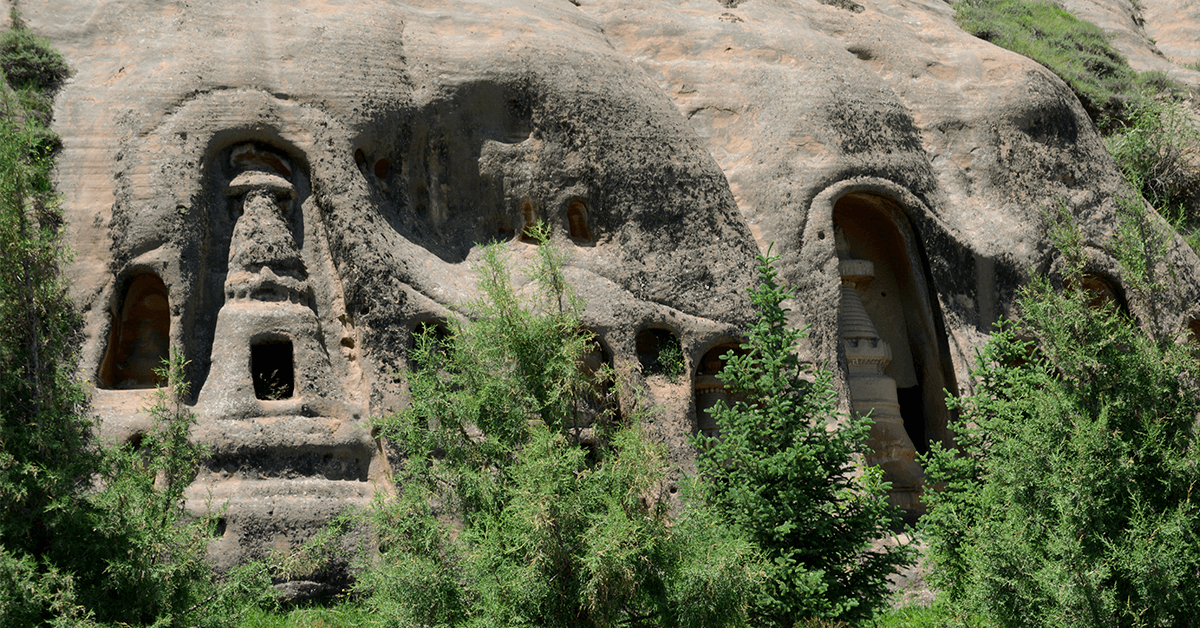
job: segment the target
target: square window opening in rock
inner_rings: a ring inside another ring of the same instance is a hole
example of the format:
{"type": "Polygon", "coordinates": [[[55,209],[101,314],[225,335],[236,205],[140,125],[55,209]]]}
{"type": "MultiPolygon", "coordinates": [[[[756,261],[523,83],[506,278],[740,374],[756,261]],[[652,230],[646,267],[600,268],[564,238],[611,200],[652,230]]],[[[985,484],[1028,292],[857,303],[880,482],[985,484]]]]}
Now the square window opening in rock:
{"type": "Polygon", "coordinates": [[[294,375],[293,346],[291,341],[271,341],[251,346],[251,370],[256,398],[262,400],[278,400],[291,398],[294,394],[294,375]]]}

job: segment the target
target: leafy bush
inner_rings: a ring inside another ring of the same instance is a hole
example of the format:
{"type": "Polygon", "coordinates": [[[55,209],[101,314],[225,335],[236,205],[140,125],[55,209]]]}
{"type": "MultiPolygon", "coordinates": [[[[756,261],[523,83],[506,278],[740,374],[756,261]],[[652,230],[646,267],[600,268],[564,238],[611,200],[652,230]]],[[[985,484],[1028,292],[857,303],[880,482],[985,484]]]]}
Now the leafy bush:
{"type": "Polygon", "coordinates": [[[69,509],[76,501],[79,484],[86,481],[99,464],[92,443],[92,425],[83,412],[84,394],[74,375],[80,320],[67,295],[58,265],[66,254],[59,240],[61,222],[50,185],[51,160],[35,147],[38,124],[20,115],[22,110],[7,95],[3,100],[6,115],[0,117],[0,269],[0,325],[6,332],[0,335],[0,592],[0,625],[34,624],[45,608],[54,607],[73,614],[74,576],[38,561],[76,524],[69,509]]]}
{"type": "Polygon", "coordinates": [[[1200,229],[1200,216],[1197,212],[1197,203],[1200,199],[1200,125],[1195,112],[1183,103],[1166,99],[1147,97],[1130,109],[1127,126],[1115,129],[1104,141],[1131,185],[1165,217],[1177,223],[1178,230],[1186,233],[1200,229]]]}
{"type": "Polygon", "coordinates": [[[0,68],[3,72],[9,85],[15,89],[29,89],[44,93],[53,93],[72,73],[62,54],[52,47],[47,39],[36,34],[29,30],[14,9],[11,13],[12,28],[0,35],[0,68]]]}
{"type": "MultiPolygon", "coordinates": [[[[52,154],[44,140],[51,135],[42,116],[32,115],[28,107],[49,96],[43,92],[31,101],[19,92],[3,91],[0,120],[0,308],[0,418],[0,626],[90,625],[96,622],[219,625],[235,621],[236,610],[265,593],[268,581],[254,573],[217,586],[204,559],[215,518],[184,524],[183,492],[194,476],[200,450],[187,439],[193,418],[179,400],[184,391],[177,361],[170,376],[174,388],[159,390],[150,413],[155,427],[136,446],[120,447],[95,442],[84,390],[77,377],[76,351],[80,341],[80,318],[70,300],[60,266],[70,255],[61,241],[62,220],[50,182],[52,154]]],[[[26,41],[44,42],[25,32],[26,41]]],[[[35,84],[28,92],[46,88],[35,84]]]]}
{"type": "Polygon", "coordinates": [[[406,456],[395,481],[402,494],[378,501],[373,515],[380,545],[379,558],[362,576],[357,589],[369,596],[368,604],[400,625],[485,625],[608,626],[612,625],[713,626],[743,624],[746,605],[759,580],[754,549],[699,507],[670,523],[664,483],[666,464],[662,448],[650,442],[635,419],[628,427],[604,413],[581,421],[578,413],[592,407],[580,401],[596,393],[601,382],[581,369],[579,360],[592,341],[579,320],[579,305],[562,276],[563,257],[542,235],[539,260],[532,271],[540,292],[530,301],[514,292],[500,244],[488,247],[478,270],[484,299],[470,307],[471,325],[455,324],[452,337],[440,343],[432,333],[419,336],[414,357],[416,368],[406,376],[413,402],[405,411],[378,422],[380,429],[406,456]],[[588,449],[573,441],[582,422],[589,422],[597,438],[588,449]]]}
{"type": "Polygon", "coordinates": [[[961,0],[955,4],[956,20],[964,30],[980,38],[1033,59],[1063,79],[1076,95],[1093,120],[1100,126],[1107,126],[1109,119],[1125,119],[1127,107],[1140,101],[1138,76],[1119,52],[1110,45],[1108,35],[1099,27],[1076,18],[1056,3],[1043,0],[961,0]]]}
{"type": "MultiPolygon", "coordinates": [[[[1064,259],[1065,290],[1041,276],[1018,293],[1019,318],[995,332],[976,363],[976,393],[954,403],[959,412],[956,450],[934,445],[926,465],[929,480],[945,487],[927,494],[930,510],[923,521],[935,570],[930,579],[944,590],[955,609],[989,616],[1002,626],[1194,626],[1200,609],[1200,505],[1194,493],[1200,482],[1200,436],[1195,428],[1200,399],[1197,383],[1200,365],[1195,347],[1140,329],[1112,303],[1099,303],[1084,288],[1086,267],[1077,231],[1064,213],[1052,233],[1064,259]]],[[[1149,304],[1164,285],[1153,273],[1164,238],[1148,220],[1134,221],[1141,204],[1125,202],[1117,250],[1129,285],[1149,304]]]]}
{"type": "Polygon", "coordinates": [[[767,555],[767,589],[756,601],[751,613],[757,625],[790,627],[805,619],[831,619],[857,621],[870,618],[887,601],[887,577],[911,560],[911,547],[902,545],[871,547],[891,534],[888,529],[899,524],[898,512],[886,501],[887,486],[881,482],[881,471],[873,466],[860,474],[855,464],[863,456],[872,421],[866,418],[838,416],[830,372],[800,363],[794,348],[804,332],[789,328],[781,302],[792,295],[778,284],[771,258],[760,258],[760,284],[751,297],[759,317],[740,353],[729,352],[720,378],[740,400],[731,405],[720,403],[712,410],[721,434],[717,438],[698,436],[700,479],[697,496],[708,502],[727,520],[744,533],[767,555]]]}

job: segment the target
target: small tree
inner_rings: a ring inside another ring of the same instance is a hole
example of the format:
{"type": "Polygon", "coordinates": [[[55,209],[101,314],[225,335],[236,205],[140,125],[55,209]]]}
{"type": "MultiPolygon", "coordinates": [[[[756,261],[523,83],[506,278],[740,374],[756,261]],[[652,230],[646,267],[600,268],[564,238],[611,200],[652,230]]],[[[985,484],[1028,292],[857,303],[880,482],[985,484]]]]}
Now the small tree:
{"type": "Polygon", "coordinates": [[[85,397],[75,375],[75,349],[79,339],[79,317],[67,295],[59,266],[67,254],[59,239],[61,220],[50,184],[51,156],[34,141],[43,129],[37,121],[25,117],[23,109],[5,92],[0,117],[0,330],[0,427],[0,625],[31,625],[51,602],[68,606],[73,576],[40,566],[38,560],[63,543],[62,532],[73,520],[80,485],[86,483],[99,464],[92,443],[92,423],[82,411],[85,397]]]}
{"type": "MultiPolygon", "coordinates": [[[[1197,380],[1200,368],[1195,345],[1136,327],[1129,315],[1085,290],[1085,258],[1071,216],[1061,212],[1050,234],[1063,255],[1065,288],[1039,276],[1017,294],[1019,318],[1001,325],[979,357],[974,375],[978,384],[974,395],[952,403],[959,411],[957,448],[931,447],[927,476],[945,489],[926,494],[931,509],[923,521],[934,569],[931,577],[957,609],[988,616],[1004,627],[1200,626],[1200,439],[1195,424],[1200,402],[1197,380]]],[[[1147,221],[1138,197],[1124,198],[1115,248],[1131,288],[1149,300],[1166,286],[1155,276],[1166,228],[1147,221]]]]}
{"type": "Polygon", "coordinates": [[[377,424],[407,457],[395,480],[401,496],[378,501],[374,516],[380,544],[380,558],[362,577],[359,587],[370,594],[370,604],[401,623],[426,625],[647,626],[718,626],[744,623],[746,602],[759,581],[754,549],[700,509],[671,524],[663,487],[666,465],[661,446],[651,443],[635,420],[627,426],[610,413],[591,419],[600,439],[588,450],[572,440],[581,398],[596,394],[597,379],[579,367],[590,340],[579,319],[579,306],[562,274],[563,256],[541,233],[540,258],[531,273],[539,289],[534,299],[523,299],[512,287],[502,245],[489,245],[478,270],[484,299],[470,306],[471,324],[454,323],[452,337],[441,343],[431,333],[418,337],[414,369],[407,377],[412,398],[410,408],[377,424]]]}
{"type": "Polygon", "coordinates": [[[77,368],[77,350],[81,340],[79,315],[69,297],[61,268],[70,255],[61,240],[62,218],[51,186],[54,134],[45,126],[49,118],[29,109],[30,104],[49,103],[54,86],[68,73],[60,55],[19,24],[0,37],[0,66],[11,85],[0,94],[0,327],[0,458],[0,628],[39,625],[93,625],[97,622],[173,625],[220,625],[232,622],[235,609],[264,594],[267,582],[254,571],[218,589],[204,560],[215,518],[186,524],[182,494],[193,478],[202,451],[188,439],[193,417],[181,400],[186,394],[178,360],[169,370],[173,388],[159,390],[150,412],[154,426],[135,448],[97,442],[77,368]]]}
{"type": "Polygon", "coordinates": [[[836,415],[836,399],[829,373],[799,362],[795,345],[805,332],[789,327],[781,302],[792,294],[779,284],[770,256],[760,258],[760,284],[751,294],[758,317],[740,353],[729,352],[720,377],[739,401],[714,407],[719,437],[698,436],[700,478],[698,495],[761,548],[768,558],[766,591],[755,602],[752,613],[757,624],[791,627],[799,621],[814,618],[855,621],[871,617],[887,600],[886,577],[912,560],[908,545],[878,545],[899,522],[898,513],[886,502],[886,487],[877,468],[858,469],[872,422],[865,417],[836,415]]]}

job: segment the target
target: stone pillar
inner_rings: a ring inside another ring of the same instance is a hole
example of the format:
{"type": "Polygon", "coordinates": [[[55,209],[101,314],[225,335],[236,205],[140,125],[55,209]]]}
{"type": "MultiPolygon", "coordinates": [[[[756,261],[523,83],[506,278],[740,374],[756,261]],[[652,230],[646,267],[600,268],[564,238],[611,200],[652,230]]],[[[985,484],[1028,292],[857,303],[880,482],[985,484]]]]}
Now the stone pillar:
{"type": "Polygon", "coordinates": [[[884,480],[892,483],[889,501],[906,510],[921,510],[920,495],[924,481],[923,471],[916,461],[916,449],[905,429],[900,411],[895,380],[883,373],[892,360],[891,347],[879,335],[861,300],[857,289],[874,279],[873,263],[867,260],[841,259],[839,265],[841,280],[841,301],[839,311],[841,337],[847,358],[849,383],[853,411],[864,415],[869,413],[874,422],[870,435],[867,464],[880,466],[884,472],[884,480]]]}

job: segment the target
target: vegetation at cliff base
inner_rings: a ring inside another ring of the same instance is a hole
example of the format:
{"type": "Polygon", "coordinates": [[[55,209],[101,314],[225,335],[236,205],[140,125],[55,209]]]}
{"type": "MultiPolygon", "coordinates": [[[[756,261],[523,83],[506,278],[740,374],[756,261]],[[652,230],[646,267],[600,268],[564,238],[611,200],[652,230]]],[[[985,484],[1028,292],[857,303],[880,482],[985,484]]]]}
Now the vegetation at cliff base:
{"type": "Polygon", "coordinates": [[[871,546],[889,537],[899,522],[897,510],[886,501],[887,490],[878,467],[858,468],[872,424],[868,417],[838,416],[830,372],[801,363],[794,349],[803,332],[789,327],[782,302],[793,295],[780,285],[771,258],[760,258],[759,285],[751,294],[757,318],[739,352],[729,352],[720,378],[737,400],[731,404],[720,402],[713,410],[719,429],[719,437],[697,436],[699,476],[693,496],[716,508],[721,517],[743,531],[767,555],[767,582],[750,611],[754,625],[790,627],[805,619],[817,618],[858,622],[872,618],[888,601],[887,577],[913,560],[912,548],[904,544],[871,546]]]}
{"type": "Polygon", "coordinates": [[[379,557],[362,573],[357,588],[388,625],[699,626],[740,625],[764,572],[756,548],[701,505],[672,520],[667,496],[665,451],[646,436],[641,423],[649,414],[632,407],[624,418],[595,398],[606,396],[611,370],[589,371],[579,363],[593,341],[579,318],[580,305],[562,275],[563,254],[540,233],[539,259],[529,273],[540,290],[527,299],[514,290],[501,244],[489,246],[478,269],[483,298],[467,309],[471,324],[452,321],[453,333],[442,342],[433,333],[420,336],[408,380],[412,402],[403,412],[377,422],[382,431],[406,456],[395,481],[402,494],[377,500],[373,517],[380,545],[379,557]]]}
{"type": "MultiPolygon", "coordinates": [[[[1200,613],[1200,509],[1200,438],[1195,425],[1200,406],[1200,361],[1195,344],[1139,327],[1119,305],[1087,289],[1086,258],[1069,214],[1054,215],[1052,234],[1063,257],[1062,284],[1038,276],[1018,294],[1018,317],[995,332],[977,361],[975,393],[953,403],[959,414],[955,449],[935,445],[928,460],[928,480],[946,488],[926,494],[931,511],[922,519],[935,569],[931,577],[955,609],[987,616],[1006,627],[1195,626],[1200,613]]],[[[1130,289],[1149,300],[1169,285],[1153,273],[1168,231],[1146,219],[1140,199],[1126,204],[1116,244],[1130,289]]]]}
{"type": "Polygon", "coordinates": [[[185,394],[178,361],[164,373],[173,387],[159,390],[149,411],[153,427],[127,446],[98,442],[77,370],[76,351],[80,343],[80,317],[68,295],[61,268],[70,255],[62,240],[63,221],[50,182],[56,136],[47,128],[50,93],[67,74],[61,57],[17,22],[0,40],[0,68],[13,71],[0,97],[0,269],[0,395],[0,627],[97,625],[102,623],[173,625],[227,625],[237,620],[237,610],[253,602],[270,581],[254,574],[239,581],[218,584],[204,558],[216,517],[188,523],[183,508],[183,492],[191,482],[202,452],[187,439],[193,418],[179,400],[185,394]]]}

